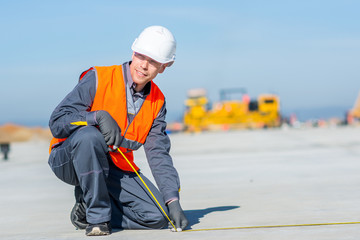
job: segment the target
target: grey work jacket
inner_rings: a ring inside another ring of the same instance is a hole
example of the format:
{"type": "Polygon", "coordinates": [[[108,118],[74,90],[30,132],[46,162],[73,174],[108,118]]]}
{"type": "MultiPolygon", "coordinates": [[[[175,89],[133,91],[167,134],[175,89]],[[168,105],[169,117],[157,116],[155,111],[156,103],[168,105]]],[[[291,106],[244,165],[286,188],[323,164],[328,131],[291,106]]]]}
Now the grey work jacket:
{"type": "MultiPolygon", "coordinates": [[[[83,77],[75,87],[61,102],[55,109],[50,117],[49,126],[54,137],[59,138],[67,138],[81,126],[72,125],[71,122],[86,121],[88,125],[96,125],[95,112],[89,112],[96,94],[97,84],[96,70],[89,70],[83,77]]],[[[170,140],[166,133],[166,122],[165,120],[166,112],[165,102],[157,117],[154,121],[144,144],[144,148],[149,165],[158,187],[163,196],[165,203],[172,199],[178,199],[179,195],[180,183],[178,174],[173,165],[172,159],[169,153],[170,149],[170,140]]],[[[141,106],[141,101],[143,101],[150,92],[150,83],[144,87],[143,92],[135,92],[133,89],[133,82],[131,78],[129,67],[130,62],[123,64],[124,76],[126,73],[127,85],[126,83],[127,92],[131,92],[131,96],[127,96],[127,109],[131,111],[136,111],[140,110],[135,106],[141,106]]],[[[132,114],[128,114],[130,117],[132,114]]]]}

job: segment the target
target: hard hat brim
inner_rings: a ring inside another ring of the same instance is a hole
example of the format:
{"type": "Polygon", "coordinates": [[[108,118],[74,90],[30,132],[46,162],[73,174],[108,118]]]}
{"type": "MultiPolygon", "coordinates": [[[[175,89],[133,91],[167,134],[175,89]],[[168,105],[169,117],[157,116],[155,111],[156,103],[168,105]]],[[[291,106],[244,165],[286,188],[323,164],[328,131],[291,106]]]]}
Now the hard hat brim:
{"type": "Polygon", "coordinates": [[[173,64],[175,60],[175,55],[172,60],[166,59],[161,59],[148,52],[143,49],[140,49],[136,47],[136,40],[135,40],[131,48],[133,51],[144,55],[162,64],[168,64],[168,68],[169,67],[173,64]]]}

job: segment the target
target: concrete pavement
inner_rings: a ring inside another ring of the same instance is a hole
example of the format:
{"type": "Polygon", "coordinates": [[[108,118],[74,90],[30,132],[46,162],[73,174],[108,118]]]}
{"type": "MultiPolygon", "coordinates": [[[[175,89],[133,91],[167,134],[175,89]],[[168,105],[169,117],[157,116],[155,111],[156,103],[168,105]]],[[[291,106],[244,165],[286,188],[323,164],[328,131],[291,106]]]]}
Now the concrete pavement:
{"type": "MultiPolygon", "coordinates": [[[[360,128],[340,127],[321,129],[276,129],[249,131],[219,132],[196,134],[172,134],[172,155],[182,183],[181,202],[190,223],[189,229],[204,229],[252,226],[343,222],[360,222],[360,128]]],[[[74,202],[72,187],[58,180],[47,165],[48,145],[45,141],[35,141],[12,144],[8,162],[0,161],[0,239],[88,239],[81,230],[75,230],[69,219],[69,214],[74,202]]],[[[134,230],[116,231],[112,235],[99,238],[107,239],[236,239],[360,239],[360,224],[346,225],[253,229],[214,230],[206,231],[173,233],[168,230],[134,230]]],[[[136,153],[138,165],[146,176],[152,178],[142,149],[136,153]]]]}

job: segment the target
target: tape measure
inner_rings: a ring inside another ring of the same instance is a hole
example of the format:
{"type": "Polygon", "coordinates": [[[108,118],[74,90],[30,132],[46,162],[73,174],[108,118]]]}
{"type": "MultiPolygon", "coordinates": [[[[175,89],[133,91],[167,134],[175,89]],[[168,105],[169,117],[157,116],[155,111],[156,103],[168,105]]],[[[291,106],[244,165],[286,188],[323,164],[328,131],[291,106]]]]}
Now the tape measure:
{"type": "Polygon", "coordinates": [[[234,227],[215,228],[201,229],[195,229],[183,230],[183,232],[188,232],[203,231],[207,231],[226,230],[247,229],[251,229],[268,228],[276,228],[295,227],[301,227],[316,226],[335,225],[357,224],[360,224],[360,222],[338,222],[334,223],[322,223],[304,224],[300,224],[280,225],[254,226],[234,227]]]}

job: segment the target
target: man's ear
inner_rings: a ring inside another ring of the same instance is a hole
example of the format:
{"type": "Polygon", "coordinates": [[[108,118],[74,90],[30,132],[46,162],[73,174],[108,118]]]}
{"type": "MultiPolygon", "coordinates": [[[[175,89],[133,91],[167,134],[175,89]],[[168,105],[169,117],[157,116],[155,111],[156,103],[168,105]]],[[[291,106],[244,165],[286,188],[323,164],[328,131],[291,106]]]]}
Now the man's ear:
{"type": "Polygon", "coordinates": [[[168,63],[161,65],[161,67],[159,71],[159,73],[163,73],[165,69],[168,65],[168,63]]]}

